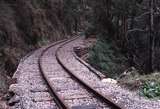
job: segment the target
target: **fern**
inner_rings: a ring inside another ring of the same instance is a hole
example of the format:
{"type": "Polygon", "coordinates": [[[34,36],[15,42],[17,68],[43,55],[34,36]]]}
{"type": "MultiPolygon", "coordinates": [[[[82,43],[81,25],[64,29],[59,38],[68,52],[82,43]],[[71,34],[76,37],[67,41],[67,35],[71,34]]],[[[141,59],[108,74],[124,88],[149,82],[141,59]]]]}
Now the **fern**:
{"type": "Polygon", "coordinates": [[[142,87],[141,94],[146,97],[149,98],[160,98],[160,83],[158,83],[154,81],[147,81],[149,82],[145,82],[144,86],[142,87]]]}

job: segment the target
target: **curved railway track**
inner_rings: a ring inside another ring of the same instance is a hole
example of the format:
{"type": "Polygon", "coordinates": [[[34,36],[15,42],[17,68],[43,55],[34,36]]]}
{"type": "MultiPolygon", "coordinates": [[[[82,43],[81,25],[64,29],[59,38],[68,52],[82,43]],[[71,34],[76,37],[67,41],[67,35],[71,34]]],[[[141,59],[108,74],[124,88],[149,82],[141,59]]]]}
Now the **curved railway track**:
{"type": "MultiPolygon", "coordinates": [[[[65,40],[57,42],[51,45],[44,49],[39,57],[38,62],[40,71],[42,74],[43,78],[46,82],[49,87],[51,95],[53,96],[54,100],[59,108],[62,109],[112,109],[123,109],[125,108],[121,105],[114,102],[109,96],[105,96],[101,93],[96,90],[90,85],[82,79],[67,67],[60,58],[59,53],[60,49],[66,45],[67,44],[78,39],[80,37],[76,37],[70,40],[65,40]]],[[[63,54],[65,58],[65,55],[68,55],[64,53],[60,53],[63,54]]]]}

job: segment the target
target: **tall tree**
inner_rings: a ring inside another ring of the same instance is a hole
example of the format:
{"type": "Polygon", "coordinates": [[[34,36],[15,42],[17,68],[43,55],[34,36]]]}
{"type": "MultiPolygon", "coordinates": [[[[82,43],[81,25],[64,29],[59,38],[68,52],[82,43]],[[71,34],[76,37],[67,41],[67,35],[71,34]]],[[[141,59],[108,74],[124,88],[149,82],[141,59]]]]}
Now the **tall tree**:
{"type": "Polygon", "coordinates": [[[149,43],[150,41],[149,46],[149,51],[150,49],[149,54],[150,54],[149,57],[149,72],[153,72],[153,65],[154,51],[154,0],[150,0],[149,2],[150,10],[150,30],[149,43]]]}

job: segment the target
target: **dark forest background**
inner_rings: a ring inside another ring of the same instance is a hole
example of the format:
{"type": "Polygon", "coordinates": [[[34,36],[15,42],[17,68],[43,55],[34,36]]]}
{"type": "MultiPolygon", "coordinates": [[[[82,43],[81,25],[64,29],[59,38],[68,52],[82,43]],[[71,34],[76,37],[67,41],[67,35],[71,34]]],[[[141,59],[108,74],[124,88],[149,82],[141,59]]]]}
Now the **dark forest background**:
{"type": "Polygon", "coordinates": [[[107,70],[110,73],[111,77],[113,73],[119,75],[119,72],[124,72],[127,68],[134,67],[142,74],[148,74],[160,70],[160,33],[159,29],[160,25],[160,7],[160,0],[16,0],[12,1],[8,0],[1,0],[0,3],[0,68],[0,72],[2,79],[1,83],[2,85],[0,89],[4,89],[7,83],[6,80],[13,75],[14,71],[15,71],[19,61],[28,52],[40,47],[45,44],[62,39],[71,37],[75,33],[80,32],[84,34],[87,38],[91,36],[96,36],[98,40],[96,45],[92,48],[91,48],[89,60],[90,63],[97,68],[103,71],[107,70]]]}

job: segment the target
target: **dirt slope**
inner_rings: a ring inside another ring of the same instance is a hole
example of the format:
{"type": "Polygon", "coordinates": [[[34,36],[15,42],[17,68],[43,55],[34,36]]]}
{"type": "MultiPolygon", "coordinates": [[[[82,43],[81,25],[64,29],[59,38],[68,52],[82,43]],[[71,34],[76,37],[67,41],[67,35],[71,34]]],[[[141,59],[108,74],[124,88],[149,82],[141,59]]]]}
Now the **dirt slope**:
{"type": "Polygon", "coordinates": [[[46,43],[54,41],[65,38],[66,34],[66,30],[63,21],[63,17],[61,13],[63,12],[63,0],[13,0],[15,1],[9,0],[0,0],[0,78],[0,88],[0,92],[6,92],[7,87],[6,89],[7,84],[6,80],[9,80],[5,77],[9,76],[13,76],[12,75],[16,69],[16,68],[21,57],[25,55],[30,51],[37,48],[42,45],[46,43]]]}

